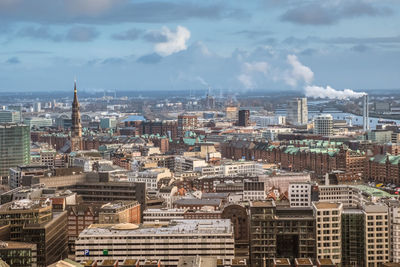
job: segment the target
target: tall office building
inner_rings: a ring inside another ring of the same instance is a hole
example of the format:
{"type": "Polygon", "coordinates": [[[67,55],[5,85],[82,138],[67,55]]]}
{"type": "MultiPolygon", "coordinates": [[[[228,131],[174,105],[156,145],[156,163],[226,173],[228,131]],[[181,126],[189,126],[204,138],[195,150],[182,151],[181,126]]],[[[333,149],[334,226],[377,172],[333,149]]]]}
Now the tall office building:
{"type": "Polygon", "coordinates": [[[33,108],[34,112],[38,113],[41,112],[41,103],[40,102],[36,102],[35,104],[34,102],[33,108]]]}
{"type": "Polygon", "coordinates": [[[0,177],[9,177],[9,169],[13,167],[17,167],[19,165],[25,165],[30,163],[30,129],[28,126],[21,124],[10,123],[8,124],[0,124],[0,177]]]}
{"type": "Polygon", "coordinates": [[[238,117],[238,126],[242,126],[245,127],[249,126],[250,116],[250,111],[248,110],[239,110],[238,117]]]}
{"type": "Polygon", "coordinates": [[[72,117],[71,138],[71,151],[82,150],[82,130],[80,112],[80,107],[77,95],[76,81],[75,80],[74,87],[74,97],[72,105],[72,114],[71,119],[72,117]]]}
{"type": "Polygon", "coordinates": [[[23,199],[3,204],[0,208],[0,225],[10,225],[9,240],[19,242],[23,242],[36,244],[37,248],[37,267],[44,267],[49,265],[58,260],[67,256],[67,212],[52,212],[52,204],[50,200],[33,200],[23,199]]]}
{"type": "Polygon", "coordinates": [[[317,259],[330,259],[336,264],[341,264],[342,252],[341,219],[343,207],[342,203],[324,202],[313,202],[312,204],[314,211],[314,215],[316,219],[317,228],[316,232],[317,244],[317,259]]]}
{"type": "Polygon", "coordinates": [[[308,120],[308,115],[307,98],[297,98],[290,101],[287,106],[287,121],[292,124],[295,125],[302,125],[307,124],[308,120]]]}
{"type": "Polygon", "coordinates": [[[292,260],[296,258],[315,258],[315,247],[316,243],[315,234],[315,220],[312,208],[291,208],[287,206],[282,206],[277,205],[271,199],[266,201],[255,201],[250,203],[250,258],[251,266],[257,267],[272,266],[274,258],[288,258],[292,260]]]}
{"type": "Polygon", "coordinates": [[[364,215],[362,209],[351,208],[353,209],[344,209],[342,215],[342,266],[365,266],[365,260],[364,253],[365,255],[364,225],[364,215]]]}
{"type": "Polygon", "coordinates": [[[21,114],[19,111],[7,110],[0,110],[0,123],[19,123],[21,120],[21,114]]]}
{"type": "Polygon", "coordinates": [[[389,243],[388,208],[387,206],[379,203],[374,205],[365,205],[363,209],[365,225],[364,226],[365,262],[365,266],[378,267],[384,262],[389,262],[389,243]]]}
{"type": "Polygon", "coordinates": [[[328,114],[321,114],[314,119],[314,134],[325,136],[329,136],[333,135],[333,119],[332,115],[328,114]]]}

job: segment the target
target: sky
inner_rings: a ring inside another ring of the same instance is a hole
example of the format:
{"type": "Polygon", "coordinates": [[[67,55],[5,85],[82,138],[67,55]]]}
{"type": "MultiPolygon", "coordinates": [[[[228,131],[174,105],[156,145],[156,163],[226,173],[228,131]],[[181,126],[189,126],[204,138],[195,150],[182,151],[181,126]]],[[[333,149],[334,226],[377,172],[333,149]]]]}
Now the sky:
{"type": "Polygon", "coordinates": [[[221,90],[239,91],[250,90],[297,90],[307,95],[322,94],[329,91],[344,97],[355,94],[352,90],[400,88],[400,0],[254,0],[250,1],[232,0],[173,1],[111,0],[0,0],[0,92],[17,91],[37,91],[72,90],[74,78],[78,79],[78,89],[89,91],[116,90],[194,90],[211,88],[215,93],[221,90]]]}

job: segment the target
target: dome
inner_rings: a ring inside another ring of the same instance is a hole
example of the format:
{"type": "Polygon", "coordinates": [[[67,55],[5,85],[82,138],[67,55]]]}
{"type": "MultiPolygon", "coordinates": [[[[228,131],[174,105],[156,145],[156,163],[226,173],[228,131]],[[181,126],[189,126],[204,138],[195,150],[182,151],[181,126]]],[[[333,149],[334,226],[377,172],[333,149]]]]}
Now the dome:
{"type": "Polygon", "coordinates": [[[112,227],[113,230],[134,230],[139,228],[140,227],[136,224],[128,223],[119,223],[121,224],[117,224],[113,226],[112,227]]]}

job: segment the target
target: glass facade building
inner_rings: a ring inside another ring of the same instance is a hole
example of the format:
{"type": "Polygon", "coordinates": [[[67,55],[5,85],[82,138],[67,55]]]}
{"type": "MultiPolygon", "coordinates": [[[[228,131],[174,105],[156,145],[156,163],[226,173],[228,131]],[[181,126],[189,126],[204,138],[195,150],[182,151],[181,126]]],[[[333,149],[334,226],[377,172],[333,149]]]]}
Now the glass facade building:
{"type": "Polygon", "coordinates": [[[30,163],[30,130],[28,126],[21,124],[0,124],[0,177],[4,177],[9,175],[9,168],[18,166],[19,165],[25,165],[30,163]]]}

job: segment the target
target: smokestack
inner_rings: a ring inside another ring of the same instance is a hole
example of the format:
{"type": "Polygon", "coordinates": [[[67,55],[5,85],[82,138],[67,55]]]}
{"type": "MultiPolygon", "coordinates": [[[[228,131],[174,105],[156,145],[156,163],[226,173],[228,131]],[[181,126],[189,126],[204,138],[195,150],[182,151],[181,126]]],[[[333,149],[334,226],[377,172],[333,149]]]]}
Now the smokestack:
{"type": "Polygon", "coordinates": [[[369,124],[369,116],[368,99],[368,94],[365,94],[363,97],[363,131],[365,132],[369,130],[370,129],[369,124]]]}

